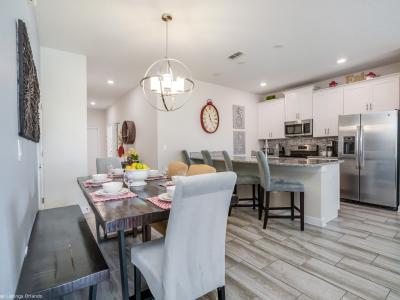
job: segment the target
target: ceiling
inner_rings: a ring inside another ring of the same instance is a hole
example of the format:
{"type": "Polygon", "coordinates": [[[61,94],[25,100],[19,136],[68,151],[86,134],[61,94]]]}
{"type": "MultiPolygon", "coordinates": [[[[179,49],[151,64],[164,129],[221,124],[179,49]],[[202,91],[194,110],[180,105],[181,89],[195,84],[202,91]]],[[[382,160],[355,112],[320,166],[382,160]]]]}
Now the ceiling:
{"type": "Polygon", "coordinates": [[[160,17],[163,12],[171,13],[174,19],[169,28],[169,56],[181,60],[191,69],[194,78],[259,94],[281,89],[367,67],[400,60],[400,0],[234,0],[37,0],[37,10],[40,45],[87,55],[88,65],[88,101],[95,101],[98,108],[105,108],[137,84],[151,63],[164,56],[164,39],[165,29],[160,17]],[[233,61],[226,58],[237,51],[242,51],[245,55],[233,61]],[[338,65],[335,61],[342,57],[347,57],[347,63],[338,65]],[[116,83],[111,87],[105,82],[112,78],[116,83]],[[259,86],[262,81],[268,84],[264,87],[259,86]]]}

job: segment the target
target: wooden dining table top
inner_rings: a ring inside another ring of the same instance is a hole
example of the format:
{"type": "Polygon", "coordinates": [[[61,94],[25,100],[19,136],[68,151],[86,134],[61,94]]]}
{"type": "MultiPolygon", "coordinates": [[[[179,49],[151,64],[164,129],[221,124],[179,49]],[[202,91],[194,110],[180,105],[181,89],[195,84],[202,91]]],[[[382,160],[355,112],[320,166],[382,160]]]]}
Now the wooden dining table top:
{"type": "MultiPolygon", "coordinates": [[[[162,184],[166,182],[166,179],[147,181],[146,186],[136,187],[131,187],[130,190],[138,196],[134,197],[117,200],[112,200],[93,203],[90,193],[94,192],[102,188],[100,187],[85,187],[83,182],[91,178],[89,177],[79,177],[77,180],[80,187],[86,199],[93,211],[97,221],[100,223],[107,233],[116,231],[122,229],[130,229],[149,224],[162,221],[167,220],[169,216],[169,210],[161,208],[152,203],[146,199],[166,192],[166,188],[162,184]]],[[[122,177],[118,179],[114,179],[114,181],[122,181],[122,177]]]]}

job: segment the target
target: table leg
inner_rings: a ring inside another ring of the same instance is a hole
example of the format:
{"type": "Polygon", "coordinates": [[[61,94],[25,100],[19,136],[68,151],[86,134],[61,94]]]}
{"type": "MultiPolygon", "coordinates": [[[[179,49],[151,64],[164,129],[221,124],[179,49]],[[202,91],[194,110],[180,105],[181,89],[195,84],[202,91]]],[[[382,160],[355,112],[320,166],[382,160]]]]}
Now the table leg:
{"type": "Polygon", "coordinates": [[[121,278],[122,298],[124,300],[128,300],[129,298],[128,280],[127,265],[127,261],[125,251],[125,234],[124,229],[120,229],[119,231],[118,229],[118,238],[119,254],[120,270],[121,278]]]}
{"type": "Polygon", "coordinates": [[[151,239],[151,226],[149,225],[143,225],[142,228],[142,242],[150,241],[151,239]]]}
{"type": "Polygon", "coordinates": [[[97,285],[92,285],[91,287],[90,285],[89,292],[89,300],[96,300],[97,289],[97,285]]]}
{"type": "Polygon", "coordinates": [[[99,229],[100,225],[98,221],[97,220],[96,218],[96,230],[97,242],[99,243],[101,242],[100,231],[99,229]]]}

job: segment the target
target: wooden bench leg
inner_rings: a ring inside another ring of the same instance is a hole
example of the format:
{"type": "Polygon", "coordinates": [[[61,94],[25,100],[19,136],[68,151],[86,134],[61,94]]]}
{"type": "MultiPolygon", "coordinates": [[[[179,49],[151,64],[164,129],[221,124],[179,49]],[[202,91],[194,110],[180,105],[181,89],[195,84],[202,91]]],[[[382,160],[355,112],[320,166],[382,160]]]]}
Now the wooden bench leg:
{"type": "Polygon", "coordinates": [[[291,220],[294,220],[294,192],[291,192],[291,220]]]}
{"type": "Polygon", "coordinates": [[[266,229],[267,224],[269,215],[270,196],[270,192],[268,191],[266,191],[265,196],[266,196],[265,203],[265,213],[264,220],[263,229],[266,229]]]}
{"type": "Polygon", "coordinates": [[[220,287],[217,289],[218,293],[218,300],[225,300],[225,286],[221,286],[223,287],[220,287]]]}
{"type": "Polygon", "coordinates": [[[89,292],[89,300],[96,300],[97,290],[97,285],[92,285],[91,287],[90,285],[89,292]]]}
{"type": "Polygon", "coordinates": [[[300,219],[301,227],[301,231],[304,231],[304,192],[301,192],[300,195],[300,219]]]}

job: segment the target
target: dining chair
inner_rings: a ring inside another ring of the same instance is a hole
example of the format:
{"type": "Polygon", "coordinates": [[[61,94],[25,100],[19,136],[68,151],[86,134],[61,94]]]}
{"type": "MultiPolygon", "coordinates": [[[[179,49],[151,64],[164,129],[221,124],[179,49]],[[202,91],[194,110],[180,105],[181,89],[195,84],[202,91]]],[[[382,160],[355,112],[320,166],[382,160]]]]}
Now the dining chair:
{"type": "Polygon", "coordinates": [[[169,224],[166,237],[133,246],[131,250],[131,260],[134,266],[134,283],[136,300],[141,299],[141,273],[145,279],[150,290],[155,299],[171,300],[182,299],[188,300],[200,297],[216,289],[218,290],[218,299],[225,299],[225,240],[227,224],[228,210],[230,205],[232,193],[236,179],[236,174],[232,172],[220,172],[213,174],[206,174],[188,177],[182,177],[178,179],[169,217],[169,224]]]}
{"type": "Polygon", "coordinates": [[[214,167],[214,165],[213,160],[209,151],[207,150],[202,150],[201,152],[203,159],[204,164],[208,165],[212,167],[214,167]]]}
{"type": "Polygon", "coordinates": [[[97,174],[101,174],[108,173],[110,166],[113,168],[122,168],[121,162],[120,162],[119,158],[112,157],[110,158],[96,158],[96,170],[97,174]]]}
{"type": "Polygon", "coordinates": [[[191,165],[188,170],[186,175],[189,176],[204,174],[212,173],[216,173],[216,169],[214,167],[204,164],[197,164],[195,165],[191,165]]]}
{"type": "MultiPolygon", "coordinates": [[[[300,223],[301,231],[304,231],[304,184],[298,181],[290,180],[291,179],[275,178],[271,177],[268,162],[267,156],[261,151],[257,151],[257,159],[260,176],[261,194],[263,197],[265,194],[265,214],[263,226],[263,229],[266,229],[267,223],[269,218],[289,218],[293,221],[296,217],[300,219],[300,223]],[[291,192],[291,207],[270,207],[270,192],[291,192]],[[290,216],[280,215],[269,215],[269,210],[291,210],[290,216]],[[300,193],[300,208],[296,207],[294,203],[294,197],[296,192],[300,193]],[[297,215],[294,215],[294,210],[296,210],[301,214],[297,215]]],[[[262,212],[263,201],[261,200],[259,203],[259,211],[262,212]]],[[[259,219],[261,219],[261,215],[259,213],[259,219]]]]}
{"type": "MultiPolygon", "coordinates": [[[[237,194],[237,186],[244,185],[251,185],[252,187],[252,198],[240,198],[238,199],[238,204],[234,206],[236,207],[251,207],[256,208],[256,201],[258,202],[259,201],[260,189],[260,180],[259,176],[248,174],[242,174],[239,172],[237,172],[237,181],[235,185],[235,188],[234,193],[237,194]],[[248,201],[251,200],[253,204],[240,204],[239,202],[242,201],[248,201]],[[258,190],[258,197],[256,197],[256,187],[258,190]]],[[[227,171],[234,171],[233,167],[233,163],[227,151],[222,151],[222,152],[225,164],[225,167],[227,171]]]]}
{"type": "Polygon", "coordinates": [[[178,175],[179,176],[185,176],[188,170],[188,165],[180,161],[171,161],[168,166],[167,176],[169,177],[178,175]]]}
{"type": "Polygon", "coordinates": [[[184,162],[189,166],[192,164],[192,161],[189,154],[187,150],[182,150],[182,154],[184,162]]]}

